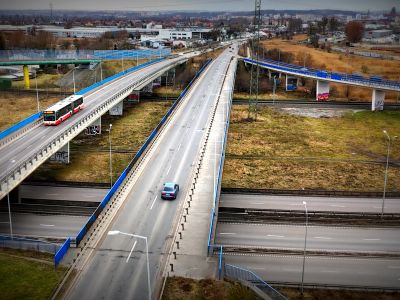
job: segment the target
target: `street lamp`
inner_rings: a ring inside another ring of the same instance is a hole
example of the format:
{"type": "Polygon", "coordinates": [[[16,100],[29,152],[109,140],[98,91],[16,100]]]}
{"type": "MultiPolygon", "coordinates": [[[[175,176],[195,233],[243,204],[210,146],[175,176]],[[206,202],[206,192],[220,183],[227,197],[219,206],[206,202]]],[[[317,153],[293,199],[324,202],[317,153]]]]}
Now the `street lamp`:
{"type": "Polygon", "coordinates": [[[75,95],[76,90],[75,81],[75,79],[74,72],[76,68],[74,65],[73,72],[73,91],[75,95]]]}
{"type": "Polygon", "coordinates": [[[36,93],[37,107],[37,111],[40,112],[39,96],[38,93],[37,77],[37,72],[35,73],[35,77],[36,93]]]}
{"type": "Polygon", "coordinates": [[[133,234],[123,232],[116,230],[112,230],[108,232],[108,235],[117,235],[119,234],[133,237],[146,240],[145,241],[146,247],[146,251],[147,269],[147,273],[148,289],[149,293],[148,295],[148,299],[151,300],[151,293],[150,276],[149,261],[148,250],[148,246],[147,237],[133,234]]]}
{"type": "MultiPolygon", "coordinates": [[[[11,215],[10,198],[9,196],[10,190],[7,194],[8,207],[9,221],[10,233],[11,239],[13,239],[13,235],[12,220],[11,215]]],[[[7,189],[9,189],[8,182],[7,180],[7,189]]]]}
{"type": "Polygon", "coordinates": [[[307,205],[306,201],[303,201],[303,204],[305,208],[306,218],[305,229],[306,227],[305,233],[304,250],[303,258],[302,275],[301,292],[301,294],[303,294],[304,278],[305,261],[306,251],[307,234],[308,224],[308,216],[307,205]]]}
{"type": "Polygon", "coordinates": [[[102,63],[102,61],[100,61],[100,62],[100,74],[101,80],[100,81],[104,80],[103,79],[102,63]]]}
{"type": "Polygon", "coordinates": [[[113,183],[112,174],[112,149],[111,138],[111,134],[112,124],[109,124],[109,155],[110,177],[110,187],[111,189],[113,184],[112,181],[113,183]]]}
{"type": "Polygon", "coordinates": [[[386,192],[387,180],[388,163],[389,161],[390,151],[391,141],[396,138],[398,137],[396,136],[394,136],[391,140],[391,138],[385,129],[383,132],[384,133],[386,137],[388,142],[386,143],[388,144],[386,162],[385,172],[384,181],[384,186],[382,204],[381,219],[383,219],[384,209],[384,205],[386,192]]]}

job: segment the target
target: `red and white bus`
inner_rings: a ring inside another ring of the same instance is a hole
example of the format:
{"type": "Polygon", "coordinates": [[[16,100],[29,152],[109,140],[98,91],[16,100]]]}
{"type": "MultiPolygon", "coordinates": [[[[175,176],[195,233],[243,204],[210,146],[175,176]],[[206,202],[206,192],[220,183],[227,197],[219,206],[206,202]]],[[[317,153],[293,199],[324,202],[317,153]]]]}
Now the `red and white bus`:
{"type": "Polygon", "coordinates": [[[79,112],[83,107],[83,95],[72,95],[60,101],[46,109],[43,113],[44,119],[44,125],[57,125],[68,118],[75,113],[79,112]]]}

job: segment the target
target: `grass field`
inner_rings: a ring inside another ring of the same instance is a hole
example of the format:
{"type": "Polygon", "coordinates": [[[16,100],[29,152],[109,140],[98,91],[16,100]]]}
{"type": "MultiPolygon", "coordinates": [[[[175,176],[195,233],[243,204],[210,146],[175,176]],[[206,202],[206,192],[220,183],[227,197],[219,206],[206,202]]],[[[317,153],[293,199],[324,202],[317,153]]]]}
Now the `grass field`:
{"type": "Polygon", "coordinates": [[[170,102],[144,102],[137,104],[133,104],[128,107],[124,105],[124,113],[123,117],[119,117],[106,115],[102,117],[102,134],[97,136],[86,136],[82,133],[71,142],[71,162],[68,166],[56,163],[46,163],[40,166],[29,178],[34,180],[96,182],[101,182],[106,183],[110,182],[109,165],[109,135],[107,131],[110,123],[113,124],[111,133],[113,154],[112,153],[113,176],[113,181],[115,181],[140,147],[147,138],[169,108],[171,104],[170,102]],[[123,151],[128,153],[118,153],[118,151],[123,151]]]}
{"type": "MultiPolygon", "coordinates": [[[[338,118],[311,118],[294,116],[269,108],[260,108],[258,122],[247,122],[247,106],[234,106],[231,117],[223,180],[223,187],[272,188],[295,189],[319,189],[373,191],[382,191],[384,174],[384,164],[386,156],[387,144],[382,130],[387,130],[392,136],[400,134],[400,112],[386,111],[380,113],[366,112],[350,113],[338,118]]],[[[390,166],[388,174],[388,191],[400,191],[400,167],[390,166]]],[[[400,161],[400,141],[396,140],[392,148],[391,158],[400,161]]]]}
{"type": "Polygon", "coordinates": [[[13,250],[1,249],[0,252],[0,299],[4,300],[13,299],[49,299],[54,288],[66,270],[60,265],[55,271],[51,255],[42,254],[39,258],[31,258],[32,253],[13,250]]]}
{"type": "Polygon", "coordinates": [[[165,289],[161,300],[197,300],[201,299],[208,300],[256,300],[261,299],[250,289],[238,283],[233,283],[224,281],[208,279],[196,280],[188,278],[178,277],[169,277],[167,280],[165,289]]]}
{"type": "MultiPolygon", "coordinates": [[[[349,55],[333,52],[330,53],[324,50],[313,48],[298,42],[306,38],[306,35],[300,35],[289,41],[278,39],[273,39],[261,42],[268,49],[278,48],[282,51],[289,52],[293,54],[295,58],[294,64],[303,65],[305,60],[305,66],[330,71],[341,72],[350,74],[355,73],[361,74],[364,76],[378,75],[390,80],[399,80],[400,76],[400,61],[378,59],[349,55]]],[[[349,99],[367,100],[371,100],[372,90],[367,88],[349,87],[349,99]]],[[[332,90],[331,92],[335,98],[343,99],[347,99],[346,92],[346,86],[338,84],[330,84],[332,90]]],[[[388,101],[397,101],[397,93],[393,92],[387,92],[385,98],[388,101]]]]}
{"type": "MultiPolygon", "coordinates": [[[[37,104],[36,95],[32,94],[32,95],[25,94],[17,95],[13,93],[1,92],[0,95],[0,131],[4,130],[14,124],[28,117],[37,112],[37,104]]],[[[47,98],[39,94],[40,96],[40,104],[41,110],[60,100],[60,98],[55,96],[50,96],[47,98]]]]}

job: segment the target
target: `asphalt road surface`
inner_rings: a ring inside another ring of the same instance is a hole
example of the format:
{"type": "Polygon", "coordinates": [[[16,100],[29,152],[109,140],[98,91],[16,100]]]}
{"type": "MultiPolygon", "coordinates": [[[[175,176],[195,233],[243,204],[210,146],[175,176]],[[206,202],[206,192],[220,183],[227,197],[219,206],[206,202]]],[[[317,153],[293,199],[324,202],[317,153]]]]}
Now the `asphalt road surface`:
{"type": "MultiPolygon", "coordinates": [[[[372,287],[400,289],[400,260],[396,259],[380,259],[335,257],[306,257],[305,261],[304,276],[304,284],[320,285],[364,287],[372,287]]],[[[263,279],[268,282],[301,283],[303,256],[255,255],[251,256],[233,255],[224,255],[225,263],[235,265],[254,272],[263,279]]]]}
{"type": "MultiPolygon", "coordinates": [[[[308,226],[307,241],[307,251],[329,251],[352,252],[383,252],[391,254],[400,254],[400,230],[396,228],[367,228],[345,227],[313,226],[308,226]]],[[[239,245],[248,247],[252,246],[276,249],[303,250],[305,237],[305,226],[297,225],[257,224],[240,224],[218,223],[217,226],[215,243],[219,245],[239,245]]]]}
{"type": "Polygon", "coordinates": [[[58,126],[47,126],[41,125],[32,129],[26,134],[4,146],[0,150],[0,178],[3,178],[9,172],[33,155],[40,149],[46,145],[56,137],[92,111],[96,107],[113,95],[127,86],[127,84],[140,79],[156,71],[169,64],[183,58],[177,58],[173,59],[167,59],[143,68],[137,71],[131,73],[122,78],[116,80],[84,97],[85,108],[80,112],[74,115],[58,126]]]}
{"type": "Polygon", "coordinates": [[[21,199],[29,199],[52,200],[78,201],[93,202],[100,202],[108,192],[110,189],[100,188],[73,187],[67,186],[51,186],[19,185],[19,195],[21,199]]]}
{"type": "MultiPolygon", "coordinates": [[[[347,212],[381,213],[382,207],[382,198],[350,198],[328,197],[287,196],[265,195],[235,194],[222,194],[220,200],[220,207],[229,207],[255,209],[284,210],[291,210],[304,211],[303,201],[307,201],[307,207],[309,211],[324,211],[347,212]]],[[[387,198],[385,201],[385,213],[400,213],[400,199],[387,198]]]]}
{"type": "MultiPolygon", "coordinates": [[[[60,238],[64,239],[68,237],[75,237],[87,220],[87,217],[79,216],[48,215],[43,215],[19,213],[13,213],[11,217],[12,221],[13,234],[21,236],[52,238],[60,238]]],[[[8,213],[0,213],[0,233],[8,235],[10,234],[9,219],[8,213]]]]}
{"type": "MultiPolygon", "coordinates": [[[[167,242],[171,240],[171,228],[178,205],[187,191],[188,182],[210,112],[216,100],[232,55],[229,51],[225,50],[208,68],[203,77],[188,96],[154,146],[149,154],[151,158],[136,182],[125,202],[123,208],[119,213],[109,229],[144,236],[148,238],[151,289],[153,290],[161,267],[161,260],[166,250],[167,242]],[[178,198],[172,201],[160,200],[160,192],[164,182],[171,182],[178,183],[181,188],[178,198]]],[[[124,235],[108,235],[102,240],[67,297],[71,299],[147,299],[149,292],[147,284],[146,251],[144,240],[132,238],[124,235]]]]}

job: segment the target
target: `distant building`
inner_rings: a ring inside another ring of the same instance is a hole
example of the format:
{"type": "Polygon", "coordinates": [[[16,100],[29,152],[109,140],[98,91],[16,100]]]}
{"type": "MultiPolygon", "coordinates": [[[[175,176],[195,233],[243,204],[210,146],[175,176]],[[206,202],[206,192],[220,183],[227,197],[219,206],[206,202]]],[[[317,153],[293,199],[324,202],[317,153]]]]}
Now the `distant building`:
{"type": "Polygon", "coordinates": [[[369,30],[364,32],[364,38],[370,39],[375,38],[380,38],[387,37],[391,35],[392,35],[392,30],[386,29],[383,29],[379,30],[369,30]]]}

